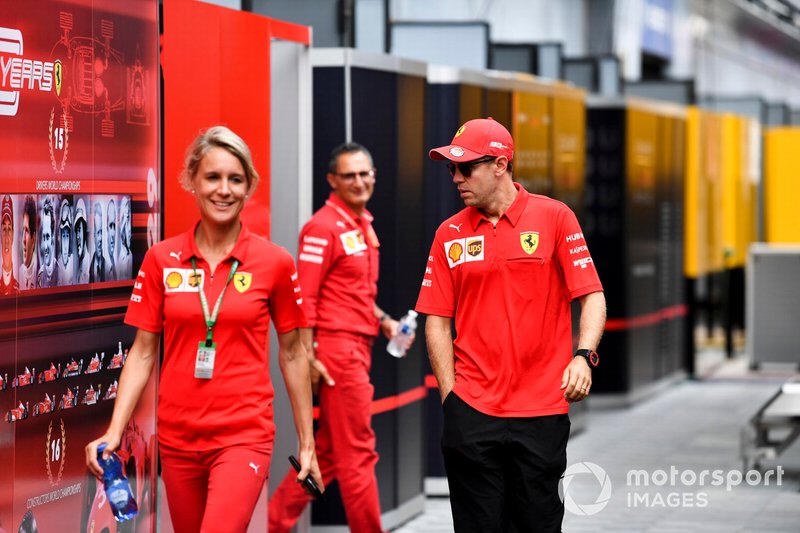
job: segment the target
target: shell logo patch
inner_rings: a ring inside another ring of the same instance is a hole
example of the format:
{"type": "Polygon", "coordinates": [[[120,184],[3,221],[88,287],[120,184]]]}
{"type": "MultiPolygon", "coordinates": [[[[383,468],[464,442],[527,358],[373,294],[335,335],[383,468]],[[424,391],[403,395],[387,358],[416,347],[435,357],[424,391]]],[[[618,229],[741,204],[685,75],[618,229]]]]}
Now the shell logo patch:
{"type": "Polygon", "coordinates": [[[361,231],[357,229],[340,234],[340,237],[344,250],[347,255],[353,255],[366,250],[367,246],[363,235],[361,231]]]}
{"type": "Polygon", "coordinates": [[[199,270],[196,274],[192,269],[170,268],[165,268],[163,271],[163,280],[166,293],[185,292],[198,292],[203,285],[204,279],[204,272],[199,270]]]}
{"type": "Polygon", "coordinates": [[[520,244],[523,250],[529,255],[533,254],[537,248],[539,243],[539,232],[532,232],[520,232],[520,244]]]}
{"type": "Polygon", "coordinates": [[[237,272],[234,276],[233,280],[234,286],[239,293],[243,293],[247,291],[250,287],[252,283],[252,274],[245,272],[237,272]]]}
{"type": "Polygon", "coordinates": [[[165,284],[168,289],[178,289],[183,283],[183,277],[178,270],[174,270],[167,274],[165,271],[165,284]]]}
{"type": "Polygon", "coordinates": [[[448,257],[452,263],[458,263],[462,256],[463,252],[463,246],[460,242],[455,242],[450,245],[448,252],[448,257]]]}

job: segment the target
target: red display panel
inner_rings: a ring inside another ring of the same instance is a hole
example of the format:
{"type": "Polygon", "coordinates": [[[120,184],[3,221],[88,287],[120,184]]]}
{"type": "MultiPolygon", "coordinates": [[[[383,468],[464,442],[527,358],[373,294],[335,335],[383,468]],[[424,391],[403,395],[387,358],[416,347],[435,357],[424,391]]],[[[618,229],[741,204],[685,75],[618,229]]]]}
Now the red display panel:
{"type": "Polygon", "coordinates": [[[261,178],[258,188],[248,201],[242,216],[249,229],[263,236],[269,236],[270,175],[270,63],[271,19],[196,1],[173,0],[164,3],[164,43],[162,62],[164,70],[165,129],[164,236],[169,237],[187,230],[200,215],[190,194],[180,187],[178,179],[186,148],[200,131],[217,124],[227,126],[241,136],[251,149],[255,166],[261,178]]]}
{"type": "MultiPolygon", "coordinates": [[[[146,251],[159,237],[159,128],[158,5],[156,0],[75,0],[31,2],[0,0],[0,165],[0,202],[2,209],[0,308],[0,462],[5,472],[0,477],[0,530],[13,531],[56,531],[118,531],[103,494],[85,468],[83,446],[104,431],[112,411],[118,379],[135,332],[121,323],[138,268],[146,251]]],[[[150,384],[126,434],[121,450],[143,511],[128,530],[151,531],[154,525],[153,484],[155,413],[155,386],[150,384]]]]}

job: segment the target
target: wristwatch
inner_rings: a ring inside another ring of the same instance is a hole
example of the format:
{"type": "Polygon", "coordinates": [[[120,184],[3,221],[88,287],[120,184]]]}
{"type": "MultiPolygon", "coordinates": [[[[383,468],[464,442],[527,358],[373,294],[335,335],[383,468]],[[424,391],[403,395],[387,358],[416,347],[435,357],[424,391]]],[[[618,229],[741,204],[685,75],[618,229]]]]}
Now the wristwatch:
{"type": "Polygon", "coordinates": [[[598,354],[594,351],[589,349],[577,349],[573,357],[577,357],[579,356],[585,358],[587,362],[590,366],[597,367],[599,363],[599,358],[598,354]]]}

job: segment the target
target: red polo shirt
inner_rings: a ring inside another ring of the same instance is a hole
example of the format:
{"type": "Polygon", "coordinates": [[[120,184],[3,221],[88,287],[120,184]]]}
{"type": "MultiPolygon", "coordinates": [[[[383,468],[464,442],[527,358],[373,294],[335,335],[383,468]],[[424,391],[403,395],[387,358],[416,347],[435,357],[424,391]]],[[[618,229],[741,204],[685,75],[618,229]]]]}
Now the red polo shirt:
{"type": "Polygon", "coordinates": [[[198,251],[193,230],[155,245],[147,252],[137,277],[125,320],[127,324],[152,332],[164,334],[164,355],[159,388],[158,424],[160,442],[170,447],[195,451],[206,451],[240,443],[268,442],[274,439],[273,406],[274,393],[270,378],[267,348],[268,325],[270,318],[280,334],[308,325],[300,306],[302,300],[292,257],[286,250],[252,233],[244,225],[230,255],[221,262],[213,273],[198,251]],[[197,379],[194,375],[198,343],[206,338],[206,327],[190,260],[196,257],[197,271],[211,311],[226,282],[235,258],[240,264],[225,293],[213,335],[217,350],[212,379],[197,379]]]}
{"type": "Polygon", "coordinates": [[[416,309],[420,313],[455,318],[455,393],[474,408],[486,414],[503,417],[527,417],[566,413],[569,407],[560,389],[562,374],[572,356],[570,300],[602,289],[580,227],[573,212],[561,202],[542,196],[530,194],[515,182],[518,196],[494,227],[477,208],[468,207],[443,222],[438,229],[431,249],[416,309]]]}
{"type": "Polygon", "coordinates": [[[379,242],[371,224],[373,217],[366,209],[361,216],[357,216],[332,192],[325,205],[314,214],[301,230],[298,247],[298,269],[303,289],[304,301],[303,307],[311,326],[319,329],[350,332],[370,336],[377,335],[379,328],[378,320],[374,315],[379,267],[379,242]]]}

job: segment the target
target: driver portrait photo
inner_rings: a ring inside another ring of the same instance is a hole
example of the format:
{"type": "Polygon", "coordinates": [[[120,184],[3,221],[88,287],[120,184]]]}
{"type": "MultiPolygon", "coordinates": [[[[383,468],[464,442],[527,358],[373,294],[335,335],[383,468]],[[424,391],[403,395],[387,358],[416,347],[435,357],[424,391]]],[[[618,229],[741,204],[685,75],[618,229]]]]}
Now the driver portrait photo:
{"type": "Polygon", "coordinates": [[[20,290],[27,290],[36,288],[36,279],[38,259],[36,252],[36,242],[37,214],[36,201],[32,195],[25,195],[22,216],[22,227],[21,232],[22,260],[20,265],[18,278],[20,290]]]}
{"type": "Polygon", "coordinates": [[[60,205],[58,251],[58,282],[59,286],[73,285],[74,269],[74,264],[72,248],[72,212],[69,197],[63,197],[60,205]]]}
{"type": "Polygon", "coordinates": [[[14,232],[13,213],[13,203],[10,195],[6,194],[2,200],[2,232],[0,238],[0,245],[2,248],[2,278],[0,278],[0,296],[14,294],[19,290],[18,283],[14,276],[13,260],[12,257],[14,232]]]}
{"type": "Polygon", "coordinates": [[[87,252],[89,240],[89,229],[87,220],[86,203],[84,198],[78,198],[75,205],[74,229],[75,241],[75,273],[74,284],[85,284],[89,283],[89,264],[90,260],[87,252]]]}
{"type": "Polygon", "coordinates": [[[117,262],[118,279],[131,279],[132,275],[132,259],[131,242],[132,238],[131,217],[131,202],[129,196],[123,196],[120,201],[119,210],[119,247],[117,262]]]}
{"type": "Polygon", "coordinates": [[[106,240],[108,248],[107,260],[108,258],[107,267],[106,280],[109,281],[118,279],[116,264],[116,257],[115,253],[116,249],[116,205],[114,199],[110,198],[107,205],[106,232],[106,240]]]}
{"type": "Polygon", "coordinates": [[[100,200],[94,200],[92,211],[92,230],[94,242],[94,250],[90,266],[90,283],[106,281],[106,271],[105,260],[103,250],[103,235],[104,231],[103,216],[104,211],[103,206],[100,200]]]}
{"type": "Polygon", "coordinates": [[[56,212],[55,197],[51,195],[46,195],[41,199],[40,214],[39,249],[40,265],[37,277],[37,287],[42,288],[57,287],[57,274],[55,252],[56,212]]]}

